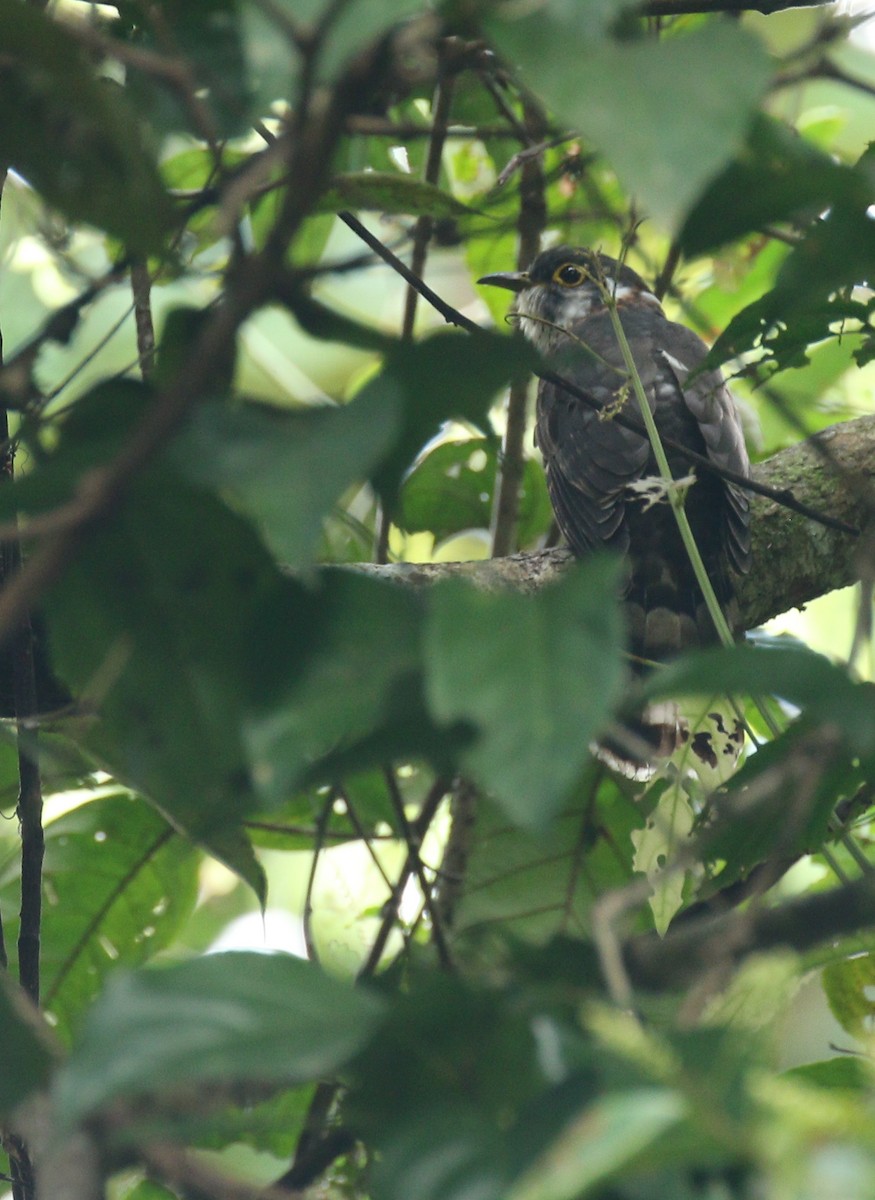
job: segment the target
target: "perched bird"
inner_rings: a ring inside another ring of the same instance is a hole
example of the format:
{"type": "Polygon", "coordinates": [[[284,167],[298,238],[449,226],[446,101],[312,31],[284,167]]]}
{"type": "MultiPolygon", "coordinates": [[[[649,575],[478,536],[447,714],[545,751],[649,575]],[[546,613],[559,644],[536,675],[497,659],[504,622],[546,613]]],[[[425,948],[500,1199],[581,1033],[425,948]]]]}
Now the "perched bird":
{"type": "MultiPolygon", "coordinates": [[[[628,560],[626,600],[632,654],[640,659],[663,661],[684,649],[716,641],[716,633],[665,494],[649,439],[612,420],[617,411],[641,423],[641,416],[604,294],[612,295],[659,434],[742,476],[750,471],[737,405],[719,372],[709,371],[689,377],[708,351],[694,331],[667,319],[659,302],[636,271],[610,257],[582,248],[558,246],[538,255],[527,272],[490,274],[478,282],[507,288],[516,293],[513,309],[524,335],[536,345],[553,372],[590,396],[597,406],[592,408],[554,382],[541,380],[538,386],[536,440],[543,456],[549,492],[558,525],[574,553],[581,557],[603,546],[621,552],[628,560]]],[[[690,481],[685,508],[703,562],[731,629],[737,625],[734,577],[747,572],[750,554],[749,501],[744,489],[704,470],[697,473],[681,450],[665,447],[673,479],[690,481]]]]}

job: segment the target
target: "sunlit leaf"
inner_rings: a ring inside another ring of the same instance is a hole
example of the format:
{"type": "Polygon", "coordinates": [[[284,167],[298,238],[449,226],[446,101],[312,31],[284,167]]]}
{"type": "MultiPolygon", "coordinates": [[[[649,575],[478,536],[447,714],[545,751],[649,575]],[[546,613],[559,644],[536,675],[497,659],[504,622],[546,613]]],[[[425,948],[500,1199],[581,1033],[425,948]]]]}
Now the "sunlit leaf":
{"type": "MultiPolygon", "coordinates": [[[[141,800],[118,793],[82,805],[47,825],[44,871],[44,925],[41,947],[42,1002],[53,1015],[59,1034],[67,1041],[85,1008],[99,990],[109,972],[119,966],[136,966],[167,946],[193,908],[197,895],[199,854],[141,800]]],[[[10,919],[18,904],[20,865],[10,860],[0,876],[0,900],[4,909],[4,931],[7,938],[15,938],[17,923],[10,919]]]]}

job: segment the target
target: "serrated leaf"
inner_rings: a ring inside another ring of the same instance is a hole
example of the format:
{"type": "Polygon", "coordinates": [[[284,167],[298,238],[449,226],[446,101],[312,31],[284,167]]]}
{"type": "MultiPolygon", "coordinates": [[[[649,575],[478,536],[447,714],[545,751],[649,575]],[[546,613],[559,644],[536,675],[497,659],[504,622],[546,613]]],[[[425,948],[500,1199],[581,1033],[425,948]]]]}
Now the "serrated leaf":
{"type": "Polygon", "coordinates": [[[724,22],[710,22],[684,35],[624,42],[610,40],[581,22],[581,8],[555,0],[539,5],[537,13],[491,18],[487,26],[497,47],[520,71],[525,82],[601,151],[638,202],[664,229],[676,230],[692,202],[739,147],[769,81],[769,59],[760,41],[747,30],[724,22]]]}
{"type": "Polygon", "coordinates": [[[142,145],[135,120],[120,86],[96,78],[91,64],[80,55],[71,37],[41,10],[9,0],[1,0],[0,5],[0,44],[4,48],[0,75],[0,159],[23,175],[47,200],[74,221],[86,221],[119,238],[133,254],[144,255],[159,250],[173,215],[155,164],[142,145]]]}
{"type": "MultiPolygon", "coordinates": [[[[197,899],[199,854],[144,802],[121,792],[85,803],[45,827],[44,922],[41,943],[42,1003],[52,1013],[59,1035],[66,1041],[110,971],[119,966],[137,966],[168,945],[197,899]]],[[[0,900],[3,904],[5,936],[14,940],[20,883],[20,866],[16,857],[2,872],[0,900]]]]}
{"type": "Polygon", "coordinates": [[[375,996],[332,980],[312,965],[288,955],[229,952],[149,971],[114,974],[90,1011],[76,1047],[57,1077],[54,1093],[58,1122],[67,1129],[119,1096],[134,1098],[184,1085],[239,1081],[292,1082],[329,1076],[365,1044],[381,1015],[382,1006],[375,996]]]}
{"type": "Polygon", "coordinates": [[[587,760],[591,743],[617,695],[622,675],[620,605],[610,601],[618,586],[618,562],[600,557],[582,565],[553,589],[535,596],[477,592],[460,584],[440,586],[429,595],[425,645],[428,703],[437,721],[469,723],[476,739],[463,756],[466,767],[481,785],[494,794],[512,820],[531,826],[544,824],[556,812],[587,760]]]}
{"type": "Polygon", "coordinates": [[[427,215],[435,217],[450,217],[468,214],[475,211],[438,187],[409,175],[387,172],[370,171],[343,174],[334,177],[328,189],[320,197],[316,206],[317,211],[334,213],[349,209],[381,212],[389,214],[427,215]]]}

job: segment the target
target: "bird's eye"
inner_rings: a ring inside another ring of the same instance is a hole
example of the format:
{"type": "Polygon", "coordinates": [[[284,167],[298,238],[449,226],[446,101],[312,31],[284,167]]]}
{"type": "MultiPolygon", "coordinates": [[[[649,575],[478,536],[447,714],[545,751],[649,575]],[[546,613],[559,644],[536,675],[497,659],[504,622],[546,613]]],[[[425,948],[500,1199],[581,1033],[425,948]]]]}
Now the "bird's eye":
{"type": "Polygon", "coordinates": [[[586,273],[582,267],[572,263],[566,263],[557,268],[553,275],[553,280],[563,286],[568,287],[574,287],[579,285],[586,277],[586,273]]]}

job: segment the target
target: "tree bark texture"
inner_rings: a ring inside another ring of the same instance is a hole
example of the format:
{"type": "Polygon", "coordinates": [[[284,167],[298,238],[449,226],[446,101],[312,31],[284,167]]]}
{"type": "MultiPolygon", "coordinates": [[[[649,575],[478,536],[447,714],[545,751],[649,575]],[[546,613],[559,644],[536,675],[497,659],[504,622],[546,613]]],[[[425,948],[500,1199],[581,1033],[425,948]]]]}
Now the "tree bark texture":
{"type": "MultiPolygon", "coordinates": [[[[875,511],[875,416],[868,416],[829,427],[804,443],[782,451],[753,468],[754,478],[779,490],[789,489],[797,499],[828,516],[839,519],[861,530],[858,537],[825,526],[793,512],[775,500],[752,494],[752,564],[748,576],[739,581],[738,594],[743,627],[749,630],[783,612],[875,573],[872,533],[868,526],[875,511]]],[[[421,564],[362,565],[363,571],[418,587],[448,578],[461,578],[487,590],[503,586],[532,593],[557,580],[573,560],[567,549],[559,548],[479,561],[421,564]]]]}

